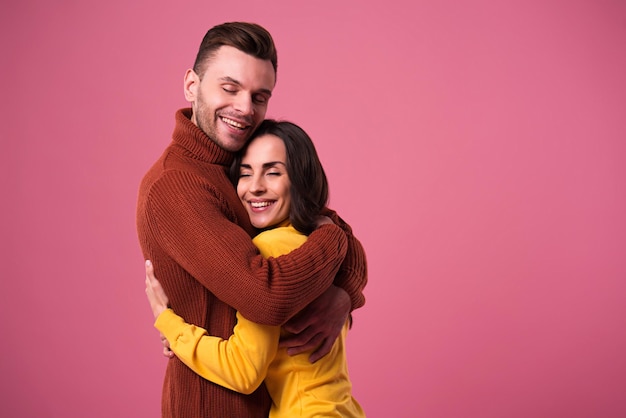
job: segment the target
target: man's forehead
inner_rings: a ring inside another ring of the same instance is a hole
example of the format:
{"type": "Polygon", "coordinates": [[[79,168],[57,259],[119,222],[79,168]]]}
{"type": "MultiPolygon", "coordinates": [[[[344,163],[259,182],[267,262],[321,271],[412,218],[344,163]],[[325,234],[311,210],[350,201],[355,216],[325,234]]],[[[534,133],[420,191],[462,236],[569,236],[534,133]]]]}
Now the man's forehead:
{"type": "Polygon", "coordinates": [[[260,59],[230,46],[222,46],[211,55],[207,60],[205,68],[205,75],[209,74],[220,79],[227,79],[236,80],[240,83],[249,82],[258,82],[271,83],[271,86],[263,86],[266,88],[274,86],[275,80],[275,72],[271,61],[260,59]]]}

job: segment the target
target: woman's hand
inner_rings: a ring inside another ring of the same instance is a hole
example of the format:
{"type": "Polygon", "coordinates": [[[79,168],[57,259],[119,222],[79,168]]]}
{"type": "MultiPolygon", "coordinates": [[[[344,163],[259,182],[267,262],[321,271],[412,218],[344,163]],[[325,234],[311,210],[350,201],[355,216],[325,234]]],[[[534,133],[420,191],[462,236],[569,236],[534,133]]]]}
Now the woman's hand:
{"type": "Polygon", "coordinates": [[[154,270],[151,261],[147,259],[145,264],[146,272],[146,293],[155,319],[166,309],[167,309],[169,301],[163,289],[154,274],[154,270]]]}
{"type": "MultiPolygon", "coordinates": [[[[168,306],[169,301],[163,289],[154,274],[153,266],[150,260],[146,260],[145,264],[146,276],[146,294],[155,318],[156,319],[168,306]]],[[[160,336],[163,347],[163,355],[166,357],[171,358],[175,355],[170,349],[169,341],[161,334],[160,336]]]]}

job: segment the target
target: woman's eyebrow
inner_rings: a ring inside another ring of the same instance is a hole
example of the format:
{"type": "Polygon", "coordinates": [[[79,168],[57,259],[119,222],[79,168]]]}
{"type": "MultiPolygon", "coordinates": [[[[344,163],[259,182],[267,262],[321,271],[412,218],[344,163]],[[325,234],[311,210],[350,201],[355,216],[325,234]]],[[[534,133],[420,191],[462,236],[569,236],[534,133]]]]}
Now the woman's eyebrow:
{"type": "MultiPolygon", "coordinates": [[[[272,162],[267,162],[262,165],[264,169],[273,167],[277,165],[282,165],[286,167],[286,163],[282,161],[270,161],[272,162]]],[[[241,162],[240,167],[241,168],[251,169],[253,167],[249,164],[242,163],[241,162]]]]}
{"type": "Polygon", "coordinates": [[[285,163],[281,161],[271,161],[273,162],[268,162],[263,164],[264,169],[265,168],[269,168],[280,164],[286,167],[286,163],[285,163]]]}

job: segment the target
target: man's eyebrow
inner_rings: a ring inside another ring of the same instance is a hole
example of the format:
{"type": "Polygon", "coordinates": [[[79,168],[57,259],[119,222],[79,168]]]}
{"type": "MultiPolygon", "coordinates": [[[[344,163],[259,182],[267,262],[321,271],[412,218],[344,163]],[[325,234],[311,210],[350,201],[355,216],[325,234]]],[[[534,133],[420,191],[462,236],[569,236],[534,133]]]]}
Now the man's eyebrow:
{"type": "Polygon", "coordinates": [[[241,86],[241,83],[237,80],[233,78],[228,76],[225,76],[220,78],[221,81],[227,82],[241,86]]]}
{"type": "MultiPolygon", "coordinates": [[[[218,79],[224,82],[226,82],[237,85],[237,86],[242,87],[242,83],[235,79],[229,76],[225,76],[218,79]]],[[[268,89],[260,89],[257,93],[262,93],[270,97],[272,96],[272,91],[268,89]]]]}

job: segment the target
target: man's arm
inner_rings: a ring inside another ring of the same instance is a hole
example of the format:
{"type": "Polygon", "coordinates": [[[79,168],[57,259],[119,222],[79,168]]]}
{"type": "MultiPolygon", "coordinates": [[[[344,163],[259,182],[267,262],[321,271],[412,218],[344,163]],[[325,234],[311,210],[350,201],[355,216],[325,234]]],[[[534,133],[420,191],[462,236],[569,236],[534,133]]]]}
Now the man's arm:
{"type": "Polygon", "coordinates": [[[325,215],[331,218],[335,224],[339,226],[344,232],[348,241],[348,247],[346,255],[337,275],[334,281],[334,285],[338,286],[346,291],[350,297],[351,303],[351,310],[355,310],[361,307],[365,304],[365,298],[363,291],[368,281],[366,255],[363,246],[354,235],[350,226],[335,212],[326,208],[325,215]]]}
{"type": "Polygon", "coordinates": [[[314,363],[328,353],[341,330],[350,312],[364,305],[365,299],[363,292],[364,288],[367,283],[367,266],[364,248],[352,233],[352,229],[334,211],[327,209],[324,214],[329,217],[344,230],[348,239],[348,252],[332,286],[283,326],[293,335],[281,340],[280,347],[287,347],[289,355],[296,355],[310,350],[314,350],[309,360],[314,363]]]}
{"type": "MultiPolygon", "coordinates": [[[[140,225],[174,262],[221,300],[241,312],[247,318],[257,323],[280,325],[325,291],[331,283],[342,262],[347,250],[347,240],[343,231],[334,225],[326,225],[311,234],[306,244],[286,256],[266,260],[257,251],[246,232],[234,223],[236,216],[226,203],[224,197],[200,178],[186,173],[169,172],[151,186],[145,207],[145,225],[140,225]]],[[[183,304],[186,296],[182,292],[186,291],[172,274],[166,272],[162,275],[163,285],[173,303],[183,304]]],[[[154,257],[156,267],[163,268],[160,261],[154,257]]]]}

